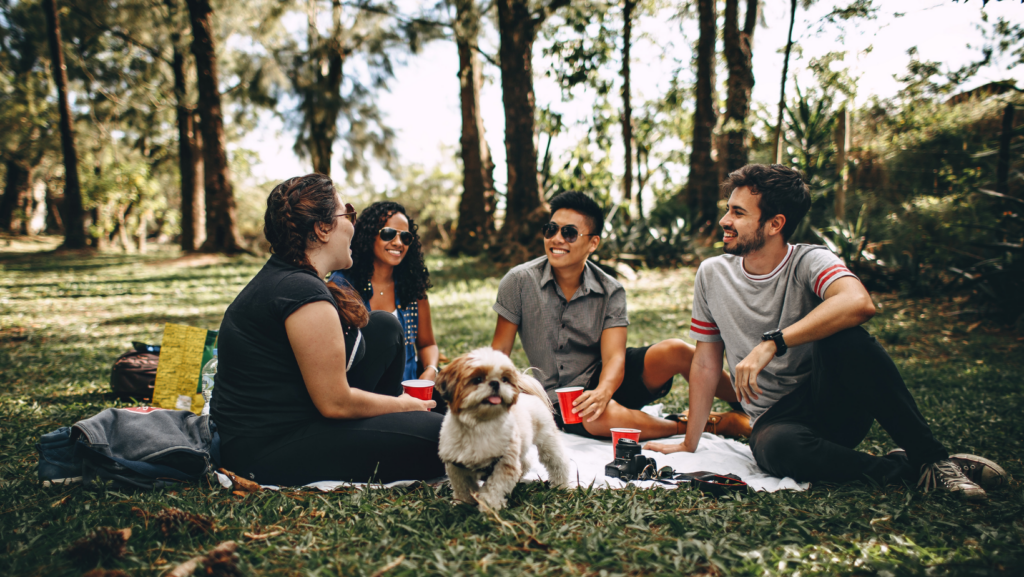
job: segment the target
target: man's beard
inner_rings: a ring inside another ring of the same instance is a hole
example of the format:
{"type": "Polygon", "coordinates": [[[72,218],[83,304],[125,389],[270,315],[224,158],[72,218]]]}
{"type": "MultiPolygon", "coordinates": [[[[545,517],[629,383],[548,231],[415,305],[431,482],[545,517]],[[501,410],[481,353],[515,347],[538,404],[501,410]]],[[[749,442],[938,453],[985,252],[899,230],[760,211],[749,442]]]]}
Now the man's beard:
{"type": "Polygon", "coordinates": [[[732,244],[726,244],[724,247],[724,252],[734,255],[745,256],[762,248],[766,242],[766,237],[764,233],[763,227],[758,227],[752,236],[742,240],[738,235],[732,244]]]}

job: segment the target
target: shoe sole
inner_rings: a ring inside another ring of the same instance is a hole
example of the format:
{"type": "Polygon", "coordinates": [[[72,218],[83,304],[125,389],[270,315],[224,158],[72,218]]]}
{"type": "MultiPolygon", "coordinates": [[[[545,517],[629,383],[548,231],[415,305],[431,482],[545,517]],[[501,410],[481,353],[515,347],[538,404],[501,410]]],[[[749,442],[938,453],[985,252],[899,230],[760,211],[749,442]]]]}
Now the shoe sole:
{"type": "MultiPolygon", "coordinates": [[[[987,487],[982,487],[988,489],[1001,487],[1006,481],[1008,476],[1004,469],[992,461],[976,455],[968,454],[956,454],[950,456],[950,459],[958,459],[966,461],[975,462],[989,468],[995,472],[996,476],[987,480],[987,487]]],[[[980,486],[984,480],[982,477],[977,484],[980,486]]]]}
{"type": "Polygon", "coordinates": [[[82,477],[73,477],[57,479],[45,480],[42,481],[42,488],[48,488],[54,486],[63,486],[70,485],[82,482],[82,477]]]}

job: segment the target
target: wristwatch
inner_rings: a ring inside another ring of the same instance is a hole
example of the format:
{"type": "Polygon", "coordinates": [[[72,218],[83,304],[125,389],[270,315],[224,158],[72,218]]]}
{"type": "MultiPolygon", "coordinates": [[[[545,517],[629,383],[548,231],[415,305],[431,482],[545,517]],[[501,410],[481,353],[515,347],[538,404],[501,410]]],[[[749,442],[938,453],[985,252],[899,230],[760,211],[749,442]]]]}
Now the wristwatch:
{"type": "Polygon", "coordinates": [[[782,356],[787,352],[788,348],[784,340],[783,335],[781,330],[777,329],[776,330],[763,333],[761,337],[761,341],[768,341],[770,340],[775,342],[777,349],[775,356],[777,357],[782,356]]]}

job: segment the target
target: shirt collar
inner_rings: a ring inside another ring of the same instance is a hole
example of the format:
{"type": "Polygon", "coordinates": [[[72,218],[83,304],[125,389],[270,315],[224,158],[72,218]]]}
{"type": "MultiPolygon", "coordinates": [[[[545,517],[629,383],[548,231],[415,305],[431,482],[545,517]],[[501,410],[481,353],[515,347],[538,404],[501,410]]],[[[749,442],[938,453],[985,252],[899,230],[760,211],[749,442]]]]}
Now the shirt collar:
{"type": "MultiPolygon", "coordinates": [[[[601,294],[605,292],[592,267],[597,266],[588,260],[585,264],[581,286],[584,292],[581,294],[587,294],[594,292],[601,294]]],[[[545,263],[541,273],[540,281],[541,287],[543,287],[554,280],[552,269],[549,261],[545,260],[545,263]]]]}

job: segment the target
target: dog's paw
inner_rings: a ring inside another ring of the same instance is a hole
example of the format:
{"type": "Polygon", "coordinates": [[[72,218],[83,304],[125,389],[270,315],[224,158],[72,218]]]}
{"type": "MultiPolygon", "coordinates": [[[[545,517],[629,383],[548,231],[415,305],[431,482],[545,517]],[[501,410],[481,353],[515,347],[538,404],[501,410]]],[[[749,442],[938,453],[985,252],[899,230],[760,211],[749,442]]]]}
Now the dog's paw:
{"type": "Polygon", "coordinates": [[[483,514],[492,513],[496,513],[505,507],[506,502],[506,498],[494,499],[481,498],[478,503],[479,509],[483,514]]]}

